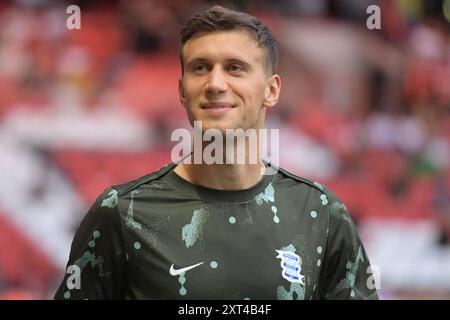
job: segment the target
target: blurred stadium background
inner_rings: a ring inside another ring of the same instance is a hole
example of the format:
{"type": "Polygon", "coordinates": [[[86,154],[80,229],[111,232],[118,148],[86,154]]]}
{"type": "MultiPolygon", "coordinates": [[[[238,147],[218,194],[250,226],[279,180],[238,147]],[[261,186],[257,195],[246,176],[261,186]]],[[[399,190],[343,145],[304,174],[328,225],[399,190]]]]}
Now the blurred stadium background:
{"type": "MultiPolygon", "coordinates": [[[[231,8],[243,9],[259,17],[270,26],[280,43],[280,72],[283,82],[281,102],[268,114],[268,127],[280,128],[281,165],[299,175],[322,182],[337,193],[346,204],[358,227],[372,263],[381,269],[380,297],[384,299],[450,299],[450,1],[446,0],[371,0],[315,0],[247,1],[214,1],[231,8]],[[375,3],[381,7],[381,30],[368,30],[366,7],[375,3]]],[[[179,27],[188,16],[214,3],[210,1],[142,0],[93,1],[1,0],[0,8],[0,299],[50,299],[62,278],[73,235],[81,219],[98,194],[109,186],[139,177],[158,168],[170,160],[172,129],[188,126],[177,92],[177,81],[180,75],[176,37],[179,27]],[[81,30],[68,30],[66,9],[72,3],[81,7],[81,30]]]]}

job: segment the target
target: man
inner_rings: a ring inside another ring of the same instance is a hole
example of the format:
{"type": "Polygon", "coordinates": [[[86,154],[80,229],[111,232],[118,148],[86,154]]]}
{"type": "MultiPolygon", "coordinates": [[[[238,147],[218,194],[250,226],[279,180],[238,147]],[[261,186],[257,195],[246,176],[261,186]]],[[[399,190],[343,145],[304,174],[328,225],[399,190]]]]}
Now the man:
{"type": "MultiPolygon", "coordinates": [[[[376,291],[370,284],[369,262],[354,225],[345,207],[334,194],[321,185],[296,176],[280,168],[273,174],[266,174],[270,164],[261,160],[259,149],[257,161],[251,162],[247,154],[245,163],[195,163],[190,156],[134,181],[107,189],[97,200],[81,223],[73,242],[66,275],[54,298],[61,299],[125,298],[130,299],[377,299],[376,291]]],[[[180,51],[182,73],[179,88],[181,102],[186,109],[190,122],[201,121],[203,132],[213,128],[225,135],[227,129],[263,129],[266,110],[277,103],[281,86],[280,76],[276,74],[277,58],[276,42],[267,27],[254,17],[215,6],[189,19],[181,32],[180,51]]],[[[252,152],[248,139],[244,140],[245,152],[252,152]]],[[[225,153],[224,160],[235,160],[236,155],[225,153]]],[[[209,145],[204,142],[201,152],[209,145]]]]}

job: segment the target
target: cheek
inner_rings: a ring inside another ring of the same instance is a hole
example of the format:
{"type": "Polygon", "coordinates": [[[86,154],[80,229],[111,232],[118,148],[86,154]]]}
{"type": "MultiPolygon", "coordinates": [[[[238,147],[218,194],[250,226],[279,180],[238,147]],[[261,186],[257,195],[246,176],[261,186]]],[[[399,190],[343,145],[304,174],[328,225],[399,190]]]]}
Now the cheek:
{"type": "Polygon", "coordinates": [[[264,99],[264,92],[265,88],[264,84],[256,81],[246,81],[241,83],[235,83],[234,88],[235,93],[239,96],[244,100],[245,104],[251,105],[251,106],[260,104],[264,99]]]}
{"type": "Polygon", "coordinates": [[[199,81],[189,80],[185,80],[184,84],[183,85],[185,96],[188,99],[192,101],[193,100],[197,98],[201,93],[202,86],[200,82],[199,81]]]}
{"type": "Polygon", "coordinates": [[[251,104],[255,111],[256,113],[262,105],[263,105],[265,93],[265,87],[261,84],[257,84],[249,88],[249,97],[251,104]]]}

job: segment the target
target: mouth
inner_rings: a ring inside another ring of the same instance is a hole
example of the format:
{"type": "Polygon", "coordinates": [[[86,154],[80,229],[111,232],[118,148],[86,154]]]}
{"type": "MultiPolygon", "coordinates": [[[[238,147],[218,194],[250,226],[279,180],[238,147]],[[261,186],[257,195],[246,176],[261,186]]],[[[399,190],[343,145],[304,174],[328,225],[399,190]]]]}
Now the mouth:
{"type": "Polygon", "coordinates": [[[200,106],[203,109],[210,109],[214,110],[221,109],[230,109],[235,107],[235,105],[229,103],[223,102],[208,102],[210,103],[205,103],[200,106]]]}
{"type": "Polygon", "coordinates": [[[220,115],[225,113],[234,108],[235,108],[236,105],[224,102],[209,102],[200,105],[201,109],[205,110],[208,114],[213,115],[220,115]]]}

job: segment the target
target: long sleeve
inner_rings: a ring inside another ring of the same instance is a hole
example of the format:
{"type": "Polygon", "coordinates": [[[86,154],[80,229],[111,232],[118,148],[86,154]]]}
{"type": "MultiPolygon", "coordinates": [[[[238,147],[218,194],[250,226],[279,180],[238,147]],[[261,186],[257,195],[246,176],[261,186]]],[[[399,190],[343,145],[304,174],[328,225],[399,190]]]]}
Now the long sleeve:
{"type": "Polygon", "coordinates": [[[322,272],[320,282],[320,299],[379,299],[373,284],[370,263],[354,223],[351,218],[345,206],[332,192],[328,191],[329,213],[329,226],[327,244],[322,272]]]}
{"type": "Polygon", "coordinates": [[[55,295],[54,299],[120,299],[123,295],[123,287],[125,275],[126,254],[124,244],[123,228],[118,206],[118,195],[115,189],[109,188],[103,192],[89,210],[80,225],[73,240],[64,278],[55,295]]]}

